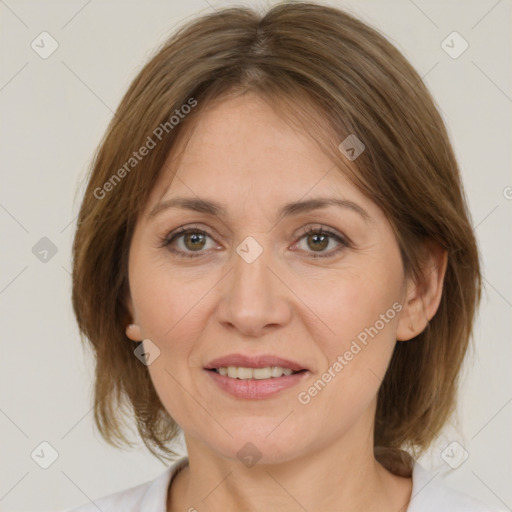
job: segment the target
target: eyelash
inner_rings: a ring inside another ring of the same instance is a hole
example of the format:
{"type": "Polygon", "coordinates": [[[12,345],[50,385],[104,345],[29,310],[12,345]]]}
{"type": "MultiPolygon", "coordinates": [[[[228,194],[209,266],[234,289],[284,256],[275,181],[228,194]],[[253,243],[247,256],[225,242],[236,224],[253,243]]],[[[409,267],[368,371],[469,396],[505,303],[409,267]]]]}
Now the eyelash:
{"type": "MultiPolygon", "coordinates": [[[[191,227],[182,227],[175,231],[170,233],[161,239],[160,247],[164,248],[166,247],[174,253],[182,257],[190,258],[202,256],[205,251],[187,252],[171,248],[171,244],[178,238],[183,235],[191,233],[204,235],[212,238],[210,234],[202,229],[193,226],[191,227]]],[[[339,251],[346,247],[350,247],[349,241],[332,231],[323,227],[319,228],[310,227],[300,235],[299,240],[311,234],[328,235],[341,245],[339,247],[324,254],[317,253],[311,257],[313,258],[331,258],[338,254],[339,251]]]]}

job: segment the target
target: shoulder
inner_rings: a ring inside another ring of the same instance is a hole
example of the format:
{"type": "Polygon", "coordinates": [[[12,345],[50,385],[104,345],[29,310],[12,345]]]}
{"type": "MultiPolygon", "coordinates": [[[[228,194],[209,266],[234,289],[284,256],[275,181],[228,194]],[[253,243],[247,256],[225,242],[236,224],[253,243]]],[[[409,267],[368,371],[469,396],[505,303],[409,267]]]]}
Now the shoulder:
{"type": "Polygon", "coordinates": [[[413,485],[410,503],[407,512],[500,512],[500,510],[486,505],[473,498],[450,487],[443,483],[439,473],[431,474],[424,468],[417,463],[415,463],[412,476],[413,481],[413,485]]]}
{"type": "Polygon", "coordinates": [[[133,512],[141,510],[150,510],[153,512],[165,512],[166,508],[168,486],[172,478],[188,461],[187,457],[183,457],[175,462],[163,472],[154,479],[130,488],[92,500],[85,504],[73,509],[68,509],[62,512],[98,512],[99,509],[103,512],[112,512],[122,510],[125,512],[133,512]]]}

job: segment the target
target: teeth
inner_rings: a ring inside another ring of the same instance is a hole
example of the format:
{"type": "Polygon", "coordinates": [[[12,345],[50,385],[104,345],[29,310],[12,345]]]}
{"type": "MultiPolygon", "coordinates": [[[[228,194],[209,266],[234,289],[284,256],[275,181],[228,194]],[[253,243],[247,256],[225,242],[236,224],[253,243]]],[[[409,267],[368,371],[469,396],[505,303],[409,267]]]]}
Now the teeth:
{"type": "Polygon", "coordinates": [[[278,367],[273,367],[255,368],[239,367],[230,366],[228,367],[221,367],[214,370],[221,375],[244,380],[253,379],[259,380],[264,379],[275,378],[283,376],[288,376],[295,372],[288,368],[278,367]]]}
{"type": "Polygon", "coordinates": [[[271,370],[271,377],[280,377],[282,373],[282,368],[278,367],[272,367],[271,370]]]}
{"type": "MultiPolygon", "coordinates": [[[[255,369],[251,372],[254,379],[267,379],[271,378],[272,374],[272,368],[268,367],[264,368],[261,368],[255,369]]],[[[239,376],[240,374],[240,370],[242,369],[239,369],[239,376]]]]}
{"type": "Polygon", "coordinates": [[[228,375],[231,377],[235,376],[240,379],[251,379],[253,376],[253,370],[249,368],[240,367],[236,368],[237,367],[231,367],[229,368],[228,369],[228,375]],[[237,375],[233,375],[234,372],[230,371],[231,369],[232,368],[237,372],[237,375]]]}

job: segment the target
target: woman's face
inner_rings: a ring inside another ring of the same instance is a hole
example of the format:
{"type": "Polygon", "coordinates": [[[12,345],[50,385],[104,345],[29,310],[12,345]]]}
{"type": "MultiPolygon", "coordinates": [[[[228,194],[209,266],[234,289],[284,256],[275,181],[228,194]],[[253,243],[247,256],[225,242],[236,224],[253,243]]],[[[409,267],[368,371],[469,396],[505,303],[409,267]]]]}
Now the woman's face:
{"type": "Polygon", "coordinates": [[[399,249],[390,224],[380,209],[353,186],[309,138],[292,128],[258,96],[251,93],[225,101],[202,112],[177,167],[166,164],[134,231],[129,258],[130,307],[136,326],[126,331],[133,340],[145,339],[144,349],[151,354],[148,369],[157,392],[166,409],[184,431],[188,441],[229,459],[251,456],[263,463],[289,460],[340,443],[357,450],[371,446],[376,396],[395,344],[406,289],[399,249]],[[219,209],[212,214],[211,208],[192,208],[192,201],[216,202],[219,209]],[[338,201],[320,208],[309,208],[310,200],[338,201]],[[169,206],[177,198],[190,200],[188,204],[169,206]]]}

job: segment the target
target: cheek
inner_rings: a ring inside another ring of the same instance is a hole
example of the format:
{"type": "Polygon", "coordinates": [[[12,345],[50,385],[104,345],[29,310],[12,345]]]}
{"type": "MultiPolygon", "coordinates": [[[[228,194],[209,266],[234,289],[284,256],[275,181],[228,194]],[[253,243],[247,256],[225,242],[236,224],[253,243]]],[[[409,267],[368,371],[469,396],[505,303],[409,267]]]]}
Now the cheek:
{"type": "Polygon", "coordinates": [[[384,265],[374,260],[363,267],[344,268],[335,278],[325,282],[317,281],[314,286],[308,286],[308,296],[305,302],[318,314],[318,318],[312,318],[310,328],[312,335],[323,354],[323,362],[313,388],[303,390],[306,394],[298,398],[301,404],[310,399],[322,408],[336,402],[340,417],[351,415],[355,418],[374,398],[387,369],[396,341],[396,331],[399,314],[402,308],[400,301],[401,266],[399,262],[395,265],[384,265]]]}
{"type": "MultiPolygon", "coordinates": [[[[330,432],[339,432],[358,421],[375,399],[387,369],[396,341],[396,327],[401,304],[394,300],[397,296],[394,290],[375,292],[380,289],[370,280],[353,275],[351,279],[346,279],[339,288],[329,294],[330,300],[325,302],[320,316],[323,322],[315,321],[316,329],[315,341],[322,353],[323,365],[313,379],[305,386],[298,390],[296,398],[304,412],[311,420],[315,428],[326,429],[330,432]],[[326,421],[326,411],[331,421],[326,421]]],[[[319,306],[320,300],[317,296],[316,301],[319,306]]]]}
{"type": "Polygon", "coordinates": [[[192,357],[204,330],[205,322],[210,314],[207,292],[218,282],[210,276],[190,276],[184,279],[184,274],[176,270],[170,270],[159,263],[156,262],[138,266],[134,264],[131,291],[138,322],[142,330],[142,335],[155,343],[160,350],[159,357],[147,368],[155,389],[165,408],[178,424],[187,426],[188,431],[196,427],[188,424],[193,416],[198,403],[190,398],[194,394],[194,366],[199,366],[199,359],[192,357]]]}
{"type": "Polygon", "coordinates": [[[192,336],[194,329],[201,333],[201,321],[206,303],[205,296],[216,284],[216,280],[203,272],[199,275],[189,271],[185,274],[178,268],[173,269],[161,261],[153,261],[148,257],[144,262],[143,258],[134,261],[130,269],[130,288],[137,322],[142,328],[144,337],[150,338],[163,345],[166,340],[176,339],[185,340],[192,336]]]}
{"type": "Polygon", "coordinates": [[[318,280],[313,284],[309,283],[307,289],[301,293],[306,304],[317,314],[312,321],[325,335],[320,337],[334,349],[342,348],[363,333],[360,337],[364,339],[364,334],[369,329],[374,333],[374,327],[385,336],[391,335],[396,327],[398,313],[401,308],[398,302],[400,295],[399,279],[400,273],[399,269],[395,272],[389,268],[381,268],[377,265],[372,265],[365,268],[342,269],[335,277],[330,276],[326,281],[318,280]]]}

